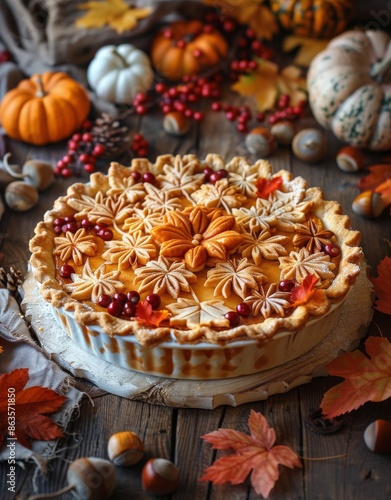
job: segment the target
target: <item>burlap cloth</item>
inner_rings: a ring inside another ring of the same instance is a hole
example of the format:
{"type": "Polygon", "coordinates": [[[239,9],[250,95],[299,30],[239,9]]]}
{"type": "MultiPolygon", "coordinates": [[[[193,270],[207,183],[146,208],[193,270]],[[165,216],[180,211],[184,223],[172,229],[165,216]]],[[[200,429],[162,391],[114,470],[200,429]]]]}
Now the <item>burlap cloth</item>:
{"type": "MultiPolygon", "coordinates": [[[[67,397],[66,401],[58,412],[50,415],[51,419],[56,422],[65,433],[67,425],[72,417],[73,412],[77,409],[83,394],[75,388],[73,378],[63,371],[58,365],[51,361],[50,356],[46,352],[39,348],[32,338],[27,326],[20,313],[18,305],[6,289],[0,289],[0,341],[3,351],[0,355],[0,373],[7,373],[17,368],[29,368],[29,381],[26,387],[38,385],[49,388],[67,397]]],[[[41,471],[45,472],[48,461],[61,452],[62,440],[55,441],[32,441],[32,446],[30,450],[16,443],[16,459],[18,463],[29,460],[35,461],[41,471]]],[[[7,462],[10,454],[9,449],[4,445],[0,451],[0,460],[7,462]]],[[[16,421],[18,416],[16,406],[16,421]]]]}

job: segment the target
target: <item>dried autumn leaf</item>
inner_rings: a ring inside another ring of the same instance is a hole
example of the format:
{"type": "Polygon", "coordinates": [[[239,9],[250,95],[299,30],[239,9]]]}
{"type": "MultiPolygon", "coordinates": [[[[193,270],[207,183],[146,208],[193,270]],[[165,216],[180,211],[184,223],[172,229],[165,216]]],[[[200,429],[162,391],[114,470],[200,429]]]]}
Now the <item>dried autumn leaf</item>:
{"type": "Polygon", "coordinates": [[[220,9],[224,15],[234,18],[241,24],[247,25],[252,28],[258,38],[270,40],[274,34],[278,33],[278,26],[275,17],[269,8],[264,5],[264,0],[235,0],[234,2],[231,0],[203,0],[204,3],[211,5],[220,9]]]}
{"type": "Polygon", "coordinates": [[[145,300],[139,302],[136,307],[136,315],[134,319],[138,322],[145,325],[159,327],[162,322],[169,317],[169,312],[166,310],[160,310],[154,311],[151,304],[145,300]]]}
{"type": "Polygon", "coordinates": [[[328,44],[330,40],[324,39],[317,39],[304,37],[302,36],[290,35],[283,38],[282,49],[285,52],[290,52],[296,49],[299,49],[292,63],[308,68],[310,64],[316,55],[322,51],[328,44]]]}
{"type": "Polygon", "coordinates": [[[374,191],[381,194],[382,199],[385,207],[391,204],[391,178],[385,181],[376,187],[374,191]]]}
{"type": "Polygon", "coordinates": [[[360,179],[359,183],[359,187],[361,191],[374,190],[378,186],[387,180],[391,178],[391,164],[380,164],[376,165],[371,165],[368,169],[370,173],[364,177],[360,179]]]}
{"type": "Polygon", "coordinates": [[[377,268],[378,278],[370,278],[375,290],[376,295],[375,308],[376,309],[383,313],[391,315],[391,289],[390,285],[391,281],[391,258],[386,256],[380,263],[377,268]]]}
{"type": "Polygon", "coordinates": [[[328,418],[332,418],[356,409],[369,401],[376,402],[383,401],[391,397],[391,343],[385,338],[369,336],[365,342],[365,347],[367,356],[358,350],[343,355],[325,366],[329,374],[345,378],[345,380],[325,393],[320,405],[324,415],[328,418]]]}
{"type": "Polygon", "coordinates": [[[29,370],[26,368],[20,368],[4,374],[0,375],[0,448],[4,442],[5,436],[8,435],[16,440],[22,445],[30,449],[30,440],[51,440],[64,436],[59,427],[50,418],[44,415],[56,412],[63,404],[67,397],[58,394],[51,389],[39,386],[35,386],[24,388],[29,380],[29,370]],[[11,434],[9,424],[10,409],[14,411],[15,423],[15,432],[11,434]],[[10,394],[15,394],[15,403],[10,406],[8,396],[10,394]],[[11,388],[12,392],[8,392],[11,388]]]}
{"type": "Polygon", "coordinates": [[[312,274],[308,274],[301,285],[297,285],[292,289],[290,297],[291,302],[290,307],[296,307],[299,305],[307,303],[313,295],[315,291],[315,286],[319,279],[319,278],[312,274]]]}
{"type": "Polygon", "coordinates": [[[256,180],[255,185],[257,188],[257,196],[264,199],[267,199],[270,193],[274,192],[276,190],[281,186],[282,182],[282,176],[276,176],[271,179],[261,178],[256,180]]]}
{"type": "Polygon", "coordinates": [[[279,67],[275,64],[263,59],[256,59],[257,63],[257,67],[254,72],[240,76],[239,80],[231,88],[243,96],[250,96],[254,98],[259,111],[265,111],[273,108],[279,95],[286,94],[290,96],[290,101],[292,106],[296,105],[302,100],[306,99],[306,84],[305,80],[301,75],[301,71],[298,67],[291,65],[279,71],[279,67]]]}
{"type": "Polygon", "coordinates": [[[131,30],[136,26],[139,20],[150,15],[152,8],[137,8],[130,6],[123,0],[104,0],[102,1],[89,1],[81,4],[77,7],[88,12],[75,21],[76,27],[89,29],[94,28],[101,28],[106,25],[117,31],[120,34],[126,31],[131,30]]]}
{"type": "Polygon", "coordinates": [[[230,429],[220,429],[202,436],[205,441],[212,444],[214,449],[226,450],[230,449],[234,451],[234,454],[222,457],[211,466],[207,468],[201,480],[212,481],[215,485],[229,482],[234,485],[242,483],[246,480],[251,471],[251,483],[257,494],[267,497],[278,479],[279,475],[278,464],[291,468],[296,467],[302,467],[299,458],[289,447],[281,445],[274,446],[276,435],[274,429],[270,427],[263,415],[251,410],[249,421],[250,435],[230,429]]]}

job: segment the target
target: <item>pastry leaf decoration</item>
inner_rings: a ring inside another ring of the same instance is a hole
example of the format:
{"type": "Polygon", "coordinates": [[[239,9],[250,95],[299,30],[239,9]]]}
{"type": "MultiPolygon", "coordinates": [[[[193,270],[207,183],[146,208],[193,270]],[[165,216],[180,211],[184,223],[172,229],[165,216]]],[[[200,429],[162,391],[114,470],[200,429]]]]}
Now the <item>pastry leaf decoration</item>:
{"type": "Polygon", "coordinates": [[[315,286],[319,280],[319,278],[312,274],[308,274],[301,285],[297,285],[292,289],[290,297],[291,302],[290,307],[296,307],[300,305],[308,302],[313,295],[315,291],[315,286]]]}
{"type": "Polygon", "coordinates": [[[136,315],[134,319],[139,323],[149,326],[159,327],[162,322],[169,317],[169,312],[166,310],[153,310],[152,305],[148,301],[144,300],[139,302],[136,307],[136,315]]]}
{"type": "Polygon", "coordinates": [[[267,199],[270,193],[274,192],[276,190],[280,187],[282,183],[282,179],[279,175],[271,179],[261,178],[256,180],[255,185],[257,189],[257,196],[264,199],[267,199]]]}

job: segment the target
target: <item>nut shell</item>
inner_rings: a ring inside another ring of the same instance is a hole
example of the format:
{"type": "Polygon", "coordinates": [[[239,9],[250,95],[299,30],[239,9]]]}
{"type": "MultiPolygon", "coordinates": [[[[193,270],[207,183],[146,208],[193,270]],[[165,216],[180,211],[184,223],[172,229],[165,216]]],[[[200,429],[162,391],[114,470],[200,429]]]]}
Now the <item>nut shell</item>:
{"type": "Polygon", "coordinates": [[[53,183],[54,179],[54,171],[52,165],[48,162],[40,160],[29,160],[23,165],[22,172],[24,176],[24,181],[29,184],[35,187],[38,191],[42,191],[46,189],[53,183]]]}
{"type": "Polygon", "coordinates": [[[368,448],[375,453],[379,453],[383,454],[387,453],[391,453],[391,422],[384,420],[377,420],[368,425],[364,433],[364,440],[368,448]]]}
{"type": "Polygon", "coordinates": [[[276,144],[274,137],[268,129],[260,127],[257,127],[248,134],[245,139],[245,144],[247,148],[250,153],[262,158],[270,155],[274,151],[276,144]]]}
{"type": "Polygon", "coordinates": [[[148,460],[144,466],[142,472],[142,483],[144,491],[157,495],[164,495],[172,493],[179,485],[179,469],[169,460],[161,458],[153,458],[148,460]]]}
{"type": "Polygon", "coordinates": [[[293,139],[296,134],[296,129],[293,123],[287,120],[283,120],[285,121],[278,122],[273,125],[271,129],[271,133],[276,140],[279,144],[288,146],[292,144],[293,139]]]}
{"type": "Polygon", "coordinates": [[[346,146],[339,151],[336,157],[336,161],[338,166],[342,171],[349,172],[355,172],[363,169],[365,161],[365,157],[361,150],[352,146],[346,146]]]}
{"type": "Polygon", "coordinates": [[[116,476],[115,470],[112,464],[108,461],[100,458],[92,457],[84,457],[74,461],[69,467],[67,473],[67,479],[68,483],[74,485],[75,495],[77,499],[88,500],[104,500],[110,497],[115,488],[116,476]]]}
{"type": "Polygon", "coordinates": [[[190,119],[183,115],[183,113],[177,112],[170,112],[165,115],[163,122],[163,127],[166,133],[173,135],[180,136],[185,135],[189,131],[191,122],[190,123],[190,119]]]}
{"type": "Polygon", "coordinates": [[[369,190],[361,193],[353,200],[352,207],[353,211],[359,215],[369,218],[375,218],[380,216],[385,207],[382,198],[380,194],[369,190]]]}
{"type": "Polygon", "coordinates": [[[316,129],[304,129],[297,133],[293,140],[292,145],[293,152],[298,159],[308,163],[316,163],[322,160],[325,156],[327,152],[327,143],[326,138],[323,133],[316,129]]]}
{"type": "Polygon", "coordinates": [[[129,431],[124,431],[113,434],[108,441],[108,454],[111,461],[118,466],[130,466],[139,462],[144,454],[144,444],[136,433],[129,431]]]}
{"type": "Polygon", "coordinates": [[[15,181],[8,184],[5,193],[5,200],[8,206],[13,210],[19,212],[27,211],[37,204],[39,197],[38,193],[35,187],[26,183],[22,181],[15,181]]]}

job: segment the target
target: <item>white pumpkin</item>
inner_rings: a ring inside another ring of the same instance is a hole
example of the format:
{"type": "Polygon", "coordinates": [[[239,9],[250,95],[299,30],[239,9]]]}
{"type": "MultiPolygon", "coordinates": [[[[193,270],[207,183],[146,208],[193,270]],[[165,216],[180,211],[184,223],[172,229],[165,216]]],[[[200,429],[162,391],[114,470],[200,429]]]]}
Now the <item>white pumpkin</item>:
{"type": "Polygon", "coordinates": [[[364,32],[355,30],[346,32],[333,39],[324,50],[315,57],[310,66],[307,79],[310,106],[317,121],[323,126],[331,129],[338,138],[353,146],[381,151],[391,149],[391,38],[386,32],[371,30],[364,32]]]}
{"type": "Polygon", "coordinates": [[[90,86],[98,96],[110,102],[122,104],[130,104],[137,93],[140,92],[144,93],[150,88],[153,81],[153,74],[149,58],[144,52],[129,44],[123,44],[118,46],[112,45],[105,46],[99,49],[90,63],[87,72],[87,79],[90,86]]]}

